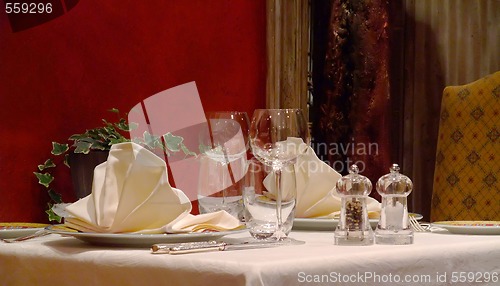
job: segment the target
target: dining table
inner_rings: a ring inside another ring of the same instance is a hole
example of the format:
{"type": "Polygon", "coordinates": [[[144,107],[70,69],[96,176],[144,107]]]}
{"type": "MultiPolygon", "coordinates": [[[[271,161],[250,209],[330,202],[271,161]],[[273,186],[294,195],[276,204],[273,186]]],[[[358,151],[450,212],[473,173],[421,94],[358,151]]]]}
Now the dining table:
{"type": "MultiPolygon", "coordinates": [[[[334,245],[334,232],[322,230],[294,230],[289,234],[294,240],[304,242],[267,247],[182,254],[153,254],[150,245],[131,245],[109,244],[101,245],[97,242],[88,243],[70,235],[52,234],[14,243],[0,242],[0,285],[48,285],[52,286],[77,285],[274,285],[500,285],[500,235],[475,235],[450,233],[446,231],[430,232],[415,232],[413,245],[388,245],[346,246],[334,245]]],[[[235,231],[217,240],[235,243],[252,239],[247,231],[235,231]]]]}

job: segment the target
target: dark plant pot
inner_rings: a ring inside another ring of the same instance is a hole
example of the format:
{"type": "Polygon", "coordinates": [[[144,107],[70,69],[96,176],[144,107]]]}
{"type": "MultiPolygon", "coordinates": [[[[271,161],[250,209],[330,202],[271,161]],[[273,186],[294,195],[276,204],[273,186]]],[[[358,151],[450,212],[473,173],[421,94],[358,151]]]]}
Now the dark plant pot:
{"type": "Polygon", "coordinates": [[[90,194],[92,190],[92,186],[94,170],[96,166],[106,161],[109,153],[109,151],[92,150],[88,154],[74,153],[69,153],[69,161],[71,177],[74,191],[78,199],[82,198],[90,194]]]}

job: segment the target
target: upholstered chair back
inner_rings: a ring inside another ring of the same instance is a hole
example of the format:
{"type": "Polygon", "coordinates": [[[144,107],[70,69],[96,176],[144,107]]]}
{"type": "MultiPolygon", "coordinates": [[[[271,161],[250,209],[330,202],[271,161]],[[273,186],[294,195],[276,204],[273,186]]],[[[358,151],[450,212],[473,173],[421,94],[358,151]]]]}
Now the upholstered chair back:
{"type": "Polygon", "coordinates": [[[461,86],[449,86],[444,89],[441,108],[438,141],[437,146],[431,214],[431,221],[454,220],[500,220],[500,141],[499,137],[500,127],[500,71],[471,83],[461,86]]]}

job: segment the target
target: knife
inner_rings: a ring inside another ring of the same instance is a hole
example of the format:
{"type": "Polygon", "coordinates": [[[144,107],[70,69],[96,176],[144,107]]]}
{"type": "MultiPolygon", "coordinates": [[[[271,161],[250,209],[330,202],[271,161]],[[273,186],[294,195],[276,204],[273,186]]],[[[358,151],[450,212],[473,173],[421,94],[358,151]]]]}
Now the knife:
{"type": "Polygon", "coordinates": [[[153,254],[181,254],[202,252],[215,251],[238,250],[245,249],[266,248],[279,246],[285,244],[278,241],[260,242],[262,241],[247,241],[236,243],[232,243],[222,242],[211,240],[213,241],[191,242],[182,243],[174,244],[156,244],[152,245],[151,250],[153,254]]]}

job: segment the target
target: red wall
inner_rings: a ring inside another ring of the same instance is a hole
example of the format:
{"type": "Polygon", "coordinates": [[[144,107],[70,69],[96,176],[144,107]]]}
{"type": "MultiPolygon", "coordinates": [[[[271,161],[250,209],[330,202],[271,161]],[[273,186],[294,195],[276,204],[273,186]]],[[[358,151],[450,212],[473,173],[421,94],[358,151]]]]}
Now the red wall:
{"type": "MultiPolygon", "coordinates": [[[[161,91],[190,81],[196,81],[205,110],[239,110],[251,113],[255,108],[262,108],[265,104],[265,1],[243,0],[194,1],[176,0],[163,1],[85,0],[60,17],[34,27],[14,33],[6,14],[0,10],[0,147],[0,221],[46,221],[45,209],[48,196],[32,174],[37,165],[49,157],[52,141],[64,142],[68,136],[100,125],[102,118],[114,119],[107,110],[114,107],[126,112],[141,100],[161,91]]],[[[62,170],[57,176],[57,191],[62,192],[65,200],[72,198],[68,170],[62,170]]]]}

